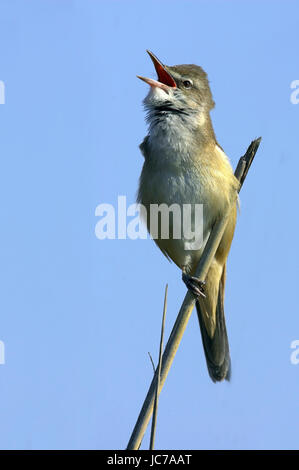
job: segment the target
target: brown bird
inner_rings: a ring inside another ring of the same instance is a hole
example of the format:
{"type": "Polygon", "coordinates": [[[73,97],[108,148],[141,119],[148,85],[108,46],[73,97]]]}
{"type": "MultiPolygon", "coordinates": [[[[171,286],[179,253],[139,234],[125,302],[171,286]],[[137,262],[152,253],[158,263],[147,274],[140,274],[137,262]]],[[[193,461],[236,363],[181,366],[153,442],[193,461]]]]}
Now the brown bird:
{"type": "Polygon", "coordinates": [[[161,63],[154,54],[148,51],[158,75],[157,80],[137,76],[150,85],[150,90],[144,101],[149,127],[148,134],[140,146],[145,160],[140,178],[137,200],[144,206],[147,212],[147,226],[157,244],[164,254],[176,263],[182,271],[183,281],[196,297],[196,305],[209,375],[214,382],[230,378],[230,355],[224,313],[224,293],[226,273],[226,262],[233,236],[236,222],[237,202],[233,207],[226,229],[204,283],[199,281],[194,274],[204,248],[215,222],[222,216],[228,205],[237,199],[239,183],[235,177],[227,156],[217,142],[210,117],[210,112],[214,105],[206,73],[201,67],[194,65],[167,66],[161,63]],[[203,210],[202,227],[202,243],[194,249],[185,233],[179,237],[174,235],[176,230],[175,211],[172,211],[172,217],[165,218],[161,211],[157,230],[154,226],[154,213],[150,208],[162,205],[179,208],[179,222],[185,221],[182,215],[185,205],[191,206],[192,234],[196,229],[196,205],[202,204],[203,210]],[[162,233],[165,228],[165,222],[168,234],[162,233]]]}

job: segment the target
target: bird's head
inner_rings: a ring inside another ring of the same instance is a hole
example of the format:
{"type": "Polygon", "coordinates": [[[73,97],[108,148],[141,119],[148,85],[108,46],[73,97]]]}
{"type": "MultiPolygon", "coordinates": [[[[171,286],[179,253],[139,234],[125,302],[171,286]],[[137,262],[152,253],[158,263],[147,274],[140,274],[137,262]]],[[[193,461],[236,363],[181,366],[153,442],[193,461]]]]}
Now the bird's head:
{"type": "Polygon", "coordinates": [[[214,103],[205,71],[199,66],[193,64],[169,66],[165,65],[151,52],[147,51],[155,67],[158,76],[156,80],[139,76],[137,77],[149,84],[151,88],[149,93],[144,101],[145,106],[150,110],[155,109],[166,109],[170,111],[186,113],[203,112],[208,112],[214,107],[214,103]]]}

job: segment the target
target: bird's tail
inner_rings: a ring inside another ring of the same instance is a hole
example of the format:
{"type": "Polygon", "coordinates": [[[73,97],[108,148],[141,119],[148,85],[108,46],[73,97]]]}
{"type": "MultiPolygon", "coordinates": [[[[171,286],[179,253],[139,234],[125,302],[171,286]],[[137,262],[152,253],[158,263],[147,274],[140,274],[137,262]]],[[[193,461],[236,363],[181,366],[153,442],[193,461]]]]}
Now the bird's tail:
{"type": "MultiPolygon", "coordinates": [[[[230,379],[231,371],[231,365],[228,340],[225,321],[224,310],[224,295],[225,273],[225,265],[224,267],[218,288],[218,296],[214,318],[214,326],[211,334],[211,328],[207,328],[207,315],[204,320],[204,312],[208,315],[212,313],[208,311],[207,299],[197,300],[196,305],[201,332],[203,345],[204,350],[209,374],[211,378],[214,382],[230,379]]],[[[207,289],[210,286],[206,285],[207,289]]],[[[207,283],[209,282],[207,278],[207,283]]]]}

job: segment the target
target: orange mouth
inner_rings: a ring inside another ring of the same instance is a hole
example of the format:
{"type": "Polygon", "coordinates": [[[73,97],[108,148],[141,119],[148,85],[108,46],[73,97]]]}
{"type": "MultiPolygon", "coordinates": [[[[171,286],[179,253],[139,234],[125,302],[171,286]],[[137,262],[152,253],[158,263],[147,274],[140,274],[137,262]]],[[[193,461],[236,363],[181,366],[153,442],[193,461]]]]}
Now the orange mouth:
{"type": "Polygon", "coordinates": [[[146,77],[138,76],[137,77],[144,81],[148,84],[153,87],[157,87],[167,91],[171,88],[175,88],[177,87],[176,83],[172,77],[167,71],[165,67],[157,58],[153,53],[148,50],[147,51],[151,58],[155,67],[158,76],[158,80],[154,80],[146,77]]]}

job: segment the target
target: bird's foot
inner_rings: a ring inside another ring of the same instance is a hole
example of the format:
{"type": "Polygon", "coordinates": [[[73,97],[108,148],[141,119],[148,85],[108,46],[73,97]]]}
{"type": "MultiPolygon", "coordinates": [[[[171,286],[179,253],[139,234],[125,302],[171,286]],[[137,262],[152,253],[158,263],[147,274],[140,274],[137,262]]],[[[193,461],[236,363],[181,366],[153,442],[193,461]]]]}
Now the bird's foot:
{"type": "Polygon", "coordinates": [[[196,298],[199,297],[206,297],[204,291],[205,282],[196,277],[188,275],[187,273],[183,271],[182,274],[182,279],[186,286],[196,298]]]}

